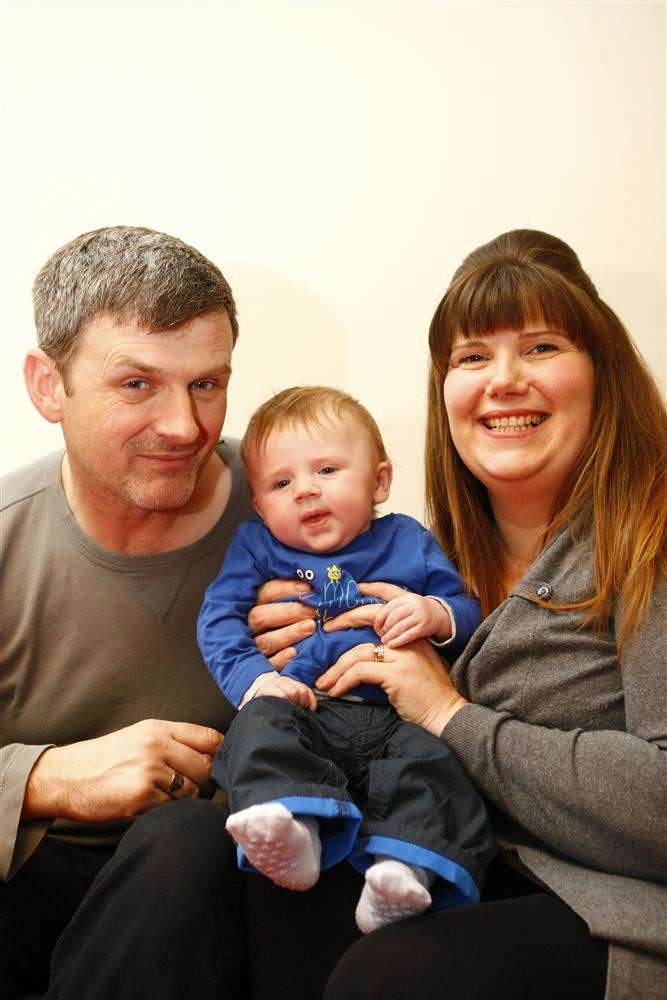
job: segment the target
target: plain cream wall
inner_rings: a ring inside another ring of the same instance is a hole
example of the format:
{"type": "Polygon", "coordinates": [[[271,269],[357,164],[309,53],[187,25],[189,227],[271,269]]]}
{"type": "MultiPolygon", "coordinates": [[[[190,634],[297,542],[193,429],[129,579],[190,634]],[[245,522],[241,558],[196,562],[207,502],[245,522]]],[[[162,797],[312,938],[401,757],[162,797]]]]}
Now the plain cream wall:
{"type": "Polygon", "coordinates": [[[420,516],[427,327],[432,313],[461,257],[475,246],[510,228],[531,227],[555,232],[574,246],[602,294],[624,319],[658,378],[664,378],[665,280],[664,4],[660,3],[275,3],[196,4],[26,4],[9,7],[8,222],[3,380],[5,400],[3,472],[60,445],[59,430],[43,422],[28,402],[20,375],[22,356],[34,340],[29,291],[35,273],[52,251],[80,231],[125,222],[165,230],[190,242],[220,265],[235,290],[241,321],[227,430],[239,434],[253,408],[271,392],[301,381],[340,384],[363,400],[377,417],[397,467],[390,507],[420,516]]]}

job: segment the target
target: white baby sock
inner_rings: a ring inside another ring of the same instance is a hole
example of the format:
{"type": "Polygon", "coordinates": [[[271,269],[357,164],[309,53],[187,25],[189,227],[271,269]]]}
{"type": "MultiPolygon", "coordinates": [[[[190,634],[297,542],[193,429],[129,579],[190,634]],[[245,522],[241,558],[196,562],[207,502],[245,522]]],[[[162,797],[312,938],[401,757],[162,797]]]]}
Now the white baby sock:
{"type": "Polygon", "coordinates": [[[321,846],[318,821],[313,817],[303,816],[296,820],[286,807],[280,803],[267,803],[249,807],[230,815],[226,824],[227,830],[244,851],[252,865],[276,884],[285,888],[302,891],[312,888],[319,878],[321,859],[321,846]]]}
{"type": "Polygon", "coordinates": [[[358,927],[364,933],[368,933],[381,927],[422,913],[431,905],[432,899],[427,887],[435,880],[432,874],[421,868],[392,859],[376,859],[376,863],[367,870],[365,876],[366,881],[355,914],[358,927]]]}

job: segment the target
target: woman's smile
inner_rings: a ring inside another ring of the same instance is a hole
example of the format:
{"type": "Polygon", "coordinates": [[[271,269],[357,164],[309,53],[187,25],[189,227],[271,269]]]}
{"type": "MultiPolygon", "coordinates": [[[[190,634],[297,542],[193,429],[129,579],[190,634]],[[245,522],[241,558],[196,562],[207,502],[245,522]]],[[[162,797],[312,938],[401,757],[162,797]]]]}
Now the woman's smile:
{"type": "Polygon", "coordinates": [[[589,439],[594,391],[594,371],[590,356],[562,334],[536,326],[528,326],[522,330],[501,330],[469,340],[459,336],[453,343],[449,368],[444,384],[444,398],[453,442],[462,460],[493,495],[520,481],[536,487],[547,503],[555,498],[577,463],[589,439]]]}

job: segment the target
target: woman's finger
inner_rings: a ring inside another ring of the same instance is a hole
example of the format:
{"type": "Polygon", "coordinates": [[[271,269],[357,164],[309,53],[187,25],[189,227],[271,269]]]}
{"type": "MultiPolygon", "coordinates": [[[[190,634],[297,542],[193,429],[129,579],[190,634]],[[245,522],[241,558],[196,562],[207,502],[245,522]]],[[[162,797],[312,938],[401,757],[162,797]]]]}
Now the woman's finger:
{"type": "Polygon", "coordinates": [[[325,672],[316,680],[316,687],[321,690],[328,691],[340,677],[352,668],[360,661],[367,661],[372,659],[374,646],[370,643],[362,643],[345,653],[325,672]]]}
{"type": "Polygon", "coordinates": [[[374,605],[363,605],[352,609],[328,620],[323,627],[325,632],[330,632],[353,627],[374,627],[376,618],[382,605],[372,604],[374,605]]]}
{"type": "Polygon", "coordinates": [[[280,652],[285,650],[315,632],[316,626],[314,620],[309,618],[295,624],[265,632],[255,636],[255,642],[262,653],[269,658],[280,652]]]}
{"type": "Polygon", "coordinates": [[[367,662],[358,662],[345,672],[328,692],[331,697],[338,697],[347,693],[354,688],[361,684],[377,684],[381,686],[387,677],[387,671],[391,669],[389,664],[371,661],[367,662]]]}
{"type": "Polygon", "coordinates": [[[289,579],[273,579],[263,584],[257,591],[257,604],[269,603],[275,601],[281,601],[294,595],[302,595],[310,592],[311,588],[308,584],[302,581],[289,579]]]}

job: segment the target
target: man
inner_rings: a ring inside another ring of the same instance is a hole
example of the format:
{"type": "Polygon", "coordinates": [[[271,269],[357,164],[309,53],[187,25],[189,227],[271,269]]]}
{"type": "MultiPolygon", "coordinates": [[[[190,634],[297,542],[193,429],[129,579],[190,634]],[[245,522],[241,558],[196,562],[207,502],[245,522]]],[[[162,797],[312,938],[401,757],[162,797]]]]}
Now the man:
{"type": "MultiPolygon", "coordinates": [[[[50,955],[58,939],[48,997],[211,997],[238,981],[239,968],[228,956],[239,949],[238,878],[219,845],[226,842],[224,809],[209,800],[211,762],[233,713],[204,666],[195,642],[195,620],[206,586],[215,577],[236,524],[253,514],[234,445],[220,440],[238,325],[232,291],[218,268],[178,239],[142,228],[115,227],[84,234],[57,251],[37,276],[33,294],[39,345],[25,361],[25,385],[42,417],[61,426],[67,448],[7,477],[3,485],[3,650],[0,668],[0,877],[0,998],[47,988],[50,955]],[[193,971],[197,955],[215,955],[224,936],[231,952],[193,971]]],[[[269,653],[314,627],[305,621],[262,646],[269,653]]],[[[285,622],[296,618],[285,604],[285,622]]]]}

